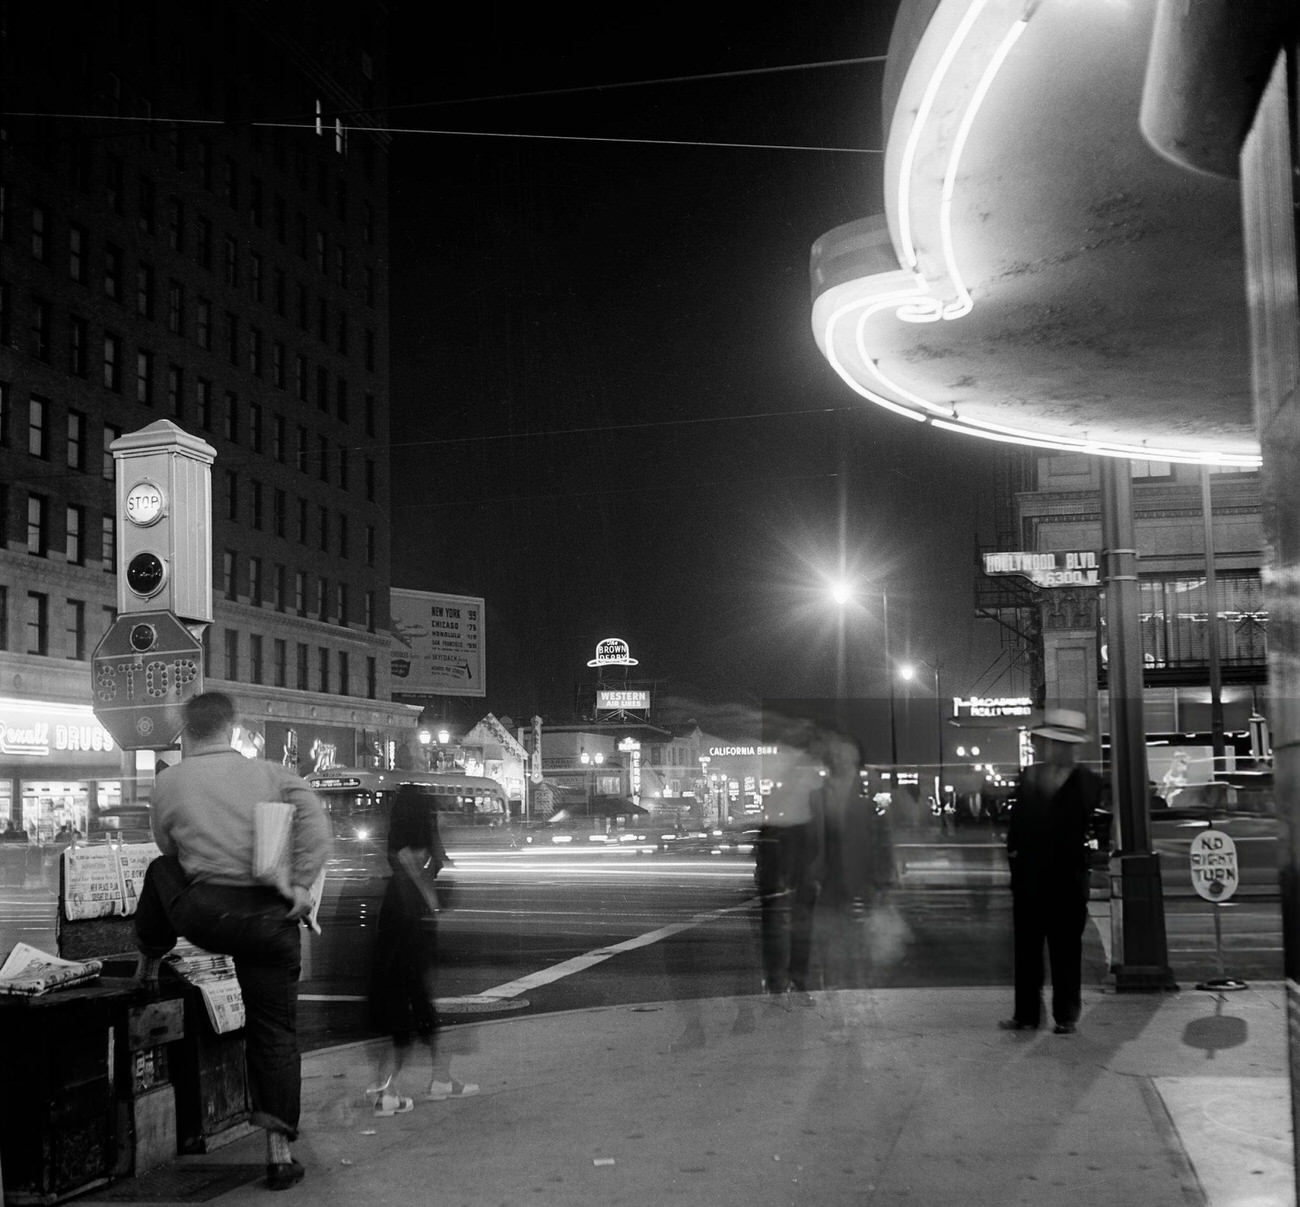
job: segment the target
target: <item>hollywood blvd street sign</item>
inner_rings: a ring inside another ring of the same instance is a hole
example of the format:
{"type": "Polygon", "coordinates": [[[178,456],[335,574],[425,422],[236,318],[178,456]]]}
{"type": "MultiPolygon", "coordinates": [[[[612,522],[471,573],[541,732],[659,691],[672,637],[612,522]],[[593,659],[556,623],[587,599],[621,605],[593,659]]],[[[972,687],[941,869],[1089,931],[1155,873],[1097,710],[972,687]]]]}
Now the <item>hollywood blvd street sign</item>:
{"type": "Polygon", "coordinates": [[[1092,551],[1060,551],[1056,552],[993,552],[983,554],[985,575],[1017,575],[1027,579],[1036,586],[1046,588],[1081,586],[1095,587],[1100,585],[1098,553],[1092,551]]]}
{"type": "Polygon", "coordinates": [[[162,749],[175,745],[183,728],[183,707],[186,701],[203,690],[202,645],[173,613],[164,611],[121,613],[98,644],[92,656],[92,706],[96,716],[122,749],[162,749]]]}

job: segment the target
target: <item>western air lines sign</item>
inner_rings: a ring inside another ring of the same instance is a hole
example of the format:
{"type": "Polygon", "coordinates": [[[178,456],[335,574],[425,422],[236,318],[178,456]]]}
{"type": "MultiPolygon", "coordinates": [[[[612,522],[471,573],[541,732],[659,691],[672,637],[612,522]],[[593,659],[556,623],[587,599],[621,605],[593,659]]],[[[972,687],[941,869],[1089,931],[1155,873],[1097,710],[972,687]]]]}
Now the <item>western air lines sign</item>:
{"type": "Polygon", "coordinates": [[[983,555],[985,574],[993,576],[1014,575],[1024,577],[1036,586],[1046,588],[1080,586],[1095,587],[1100,585],[1098,554],[1092,551],[1057,551],[1053,552],[1009,552],[987,553],[983,555]]]}

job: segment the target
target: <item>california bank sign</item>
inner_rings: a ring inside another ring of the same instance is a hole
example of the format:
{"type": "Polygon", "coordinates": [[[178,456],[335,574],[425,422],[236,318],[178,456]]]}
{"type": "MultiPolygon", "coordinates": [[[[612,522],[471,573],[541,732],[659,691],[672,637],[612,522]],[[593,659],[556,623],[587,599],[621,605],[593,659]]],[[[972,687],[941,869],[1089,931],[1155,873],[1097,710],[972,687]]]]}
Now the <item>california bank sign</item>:
{"type": "Polygon", "coordinates": [[[70,706],[48,705],[34,705],[29,702],[0,699],[0,755],[30,758],[47,758],[62,754],[103,753],[114,751],[116,746],[110,734],[97,720],[89,708],[82,710],[70,706]]]}

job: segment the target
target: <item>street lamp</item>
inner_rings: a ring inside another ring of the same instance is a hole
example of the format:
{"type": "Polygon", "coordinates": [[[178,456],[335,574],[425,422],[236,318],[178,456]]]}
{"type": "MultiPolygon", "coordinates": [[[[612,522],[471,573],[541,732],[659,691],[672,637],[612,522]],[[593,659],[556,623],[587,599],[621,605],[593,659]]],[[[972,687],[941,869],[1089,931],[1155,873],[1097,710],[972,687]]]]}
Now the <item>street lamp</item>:
{"type": "Polygon", "coordinates": [[[594,768],[598,767],[604,763],[604,752],[587,753],[584,748],[580,753],[580,761],[585,768],[593,768],[587,777],[587,793],[589,806],[594,804],[595,772],[594,768]]]}
{"type": "MultiPolygon", "coordinates": [[[[943,786],[944,772],[942,695],[940,663],[933,664],[923,659],[917,659],[918,664],[931,670],[933,674],[937,732],[938,774],[936,798],[941,809],[944,804],[944,791],[943,786]]],[[[909,663],[900,667],[899,673],[902,678],[909,681],[917,678],[917,668],[909,663]]]]}
{"type": "MultiPolygon", "coordinates": [[[[883,661],[885,665],[888,690],[891,771],[891,789],[896,786],[898,759],[895,711],[894,671],[890,650],[890,634],[887,587],[883,585],[878,589],[882,604],[883,661]]],[[[829,588],[830,596],[843,615],[845,608],[854,598],[856,592],[852,583],[842,578],[833,582],[829,588]]]]}

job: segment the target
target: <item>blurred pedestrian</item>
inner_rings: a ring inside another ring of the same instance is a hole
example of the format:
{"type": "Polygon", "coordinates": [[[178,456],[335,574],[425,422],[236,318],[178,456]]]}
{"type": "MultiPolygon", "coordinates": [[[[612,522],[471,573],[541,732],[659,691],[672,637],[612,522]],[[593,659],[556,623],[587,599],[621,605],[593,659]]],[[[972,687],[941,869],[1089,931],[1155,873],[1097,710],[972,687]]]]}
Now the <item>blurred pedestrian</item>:
{"type": "Polygon", "coordinates": [[[783,745],[775,766],[771,767],[772,790],[763,798],[763,816],[755,846],[756,880],[760,905],[760,923],[764,991],[770,995],[794,994],[806,1004],[812,1003],[808,993],[812,948],[813,917],[825,858],[821,791],[824,767],[821,757],[812,749],[812,735],[807,733],[798,744],[783,745]]]}
{"type": "Polygon", "coordinates": [[[1084,713],[1066,709],[1048,709],[1042,723],[1030,730],[1036,761],[1022,771],[1006,835],[1013,901],[1015,995],[1013,1016],[998,1023],[1005,1030],[1037,1029],[1042,1024],[1045,944],[1050,962],[1054,1032],[1060,1035],[1074,1033],[1081,1009],[1082,937],[1086,922],[1089,881],[1088,843],[1092,818],[1101,796],[1101,779],[1091,770],[1075,763],[1075,748],[1089,737],[1084,713]]]}
{"type": "Polygon", "coordinates": [[[271,761],[247,759],[232,746],[236,710],[230,697],[215,691],[193,696],[184,706],[183,758],[156,777],[151,800],[151,830],[162,855],[149,865],[136,911],[137,942],[145,960],[141,977],[148,982],[156,978],[159,960],[173,948],[179,934],[205,950],[232,956],[245,1010],[245,1045],[252,1103],[251,1123],[267,1130],[267,1187],[286,1190],[303,1178],[303,1166],[291,1157],[289,1143],[297,1138],[301,1095],[301,1059],[296,1030],[297,985],[301,964],[299,923],[311,910],[311,887],[323,868],[331,845],[329,823],[320,800],[302,779],[271,761]],[[254,875],[255,805],[268,801],[285,801],[293,806],[288,877],[283,889],[262,882],[254,875]]]}
{"type": "Polygon", "coordinates": [[[429,1100],[463,1098],[478,1094],[479,1086],[452,1078],[450,1054],[439,1040],[435,996],[437,952],[438,873],[451,862],[440,837],[434,800],[412,784],[401,784],[396,792],[390,816],[387,849],[390,873],[379,917],[370,998],[372,1019],[390,1038],[390,1045],[381,1058],[377,1080],[367,1089],[377,1116],[388,1116],[412,1110],[413,1098],[402,1094],[401,1078],[416,1037],[429,1048],[433,1074],[423,1097],[429,1100]]]}

